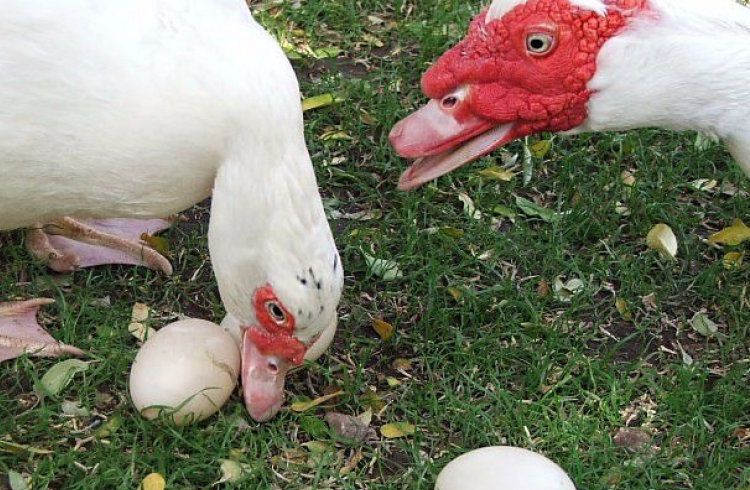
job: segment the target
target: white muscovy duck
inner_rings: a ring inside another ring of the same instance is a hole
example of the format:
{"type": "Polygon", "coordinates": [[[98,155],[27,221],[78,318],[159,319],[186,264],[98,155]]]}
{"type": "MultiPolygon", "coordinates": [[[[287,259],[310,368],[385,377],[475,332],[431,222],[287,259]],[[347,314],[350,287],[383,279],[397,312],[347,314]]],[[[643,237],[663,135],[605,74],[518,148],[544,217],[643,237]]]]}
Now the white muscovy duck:
{"type": "Polygon", "coordinates": [[[398,123],[389,135],[393,146],[403,157],[419,159],[401,176],[400,189],[413,189],[518,138],[542,131],[580,132],[630,129],[655,126],[678,130],[693,129],[722,138],[746,173],[750,173],[750,49],[750,10],[732,0],[496,0],[472,22],[467,37],[447,52],[422,76],[422,88],[431,101],[423,108],[398,123]]]}
{"type": "MultiPolygon", "coordinates": [[[[274,415],[283,401],[283,380],[289,367],[323,351],[336,328],[337,308],[343,284],[342,266],[324,211],[304,138],[300,93],[292,67],[274,39],[255,22],[243,0],[128,0],[47,2],[40,0],[7,0],[0,18],[0,217],[0,230],[34,226],[30,245],[63,269],[112,262],[140,263],[169,272],[169,263],[139,240],[142,232],[154,233],[166,223],[154,219],[176,213],[213,194],[208,240],[212,261],[225,309],[241,327],[242,382],[245,402],[252,417],[263,421],[274,415]]],[[[44,300],[0,305],[0,359],[17,355],[23,335],[44,345],[33,313],[44,300]]],[[[76,352],[65,346],[49,346],[40,353],[76,352]]]]}

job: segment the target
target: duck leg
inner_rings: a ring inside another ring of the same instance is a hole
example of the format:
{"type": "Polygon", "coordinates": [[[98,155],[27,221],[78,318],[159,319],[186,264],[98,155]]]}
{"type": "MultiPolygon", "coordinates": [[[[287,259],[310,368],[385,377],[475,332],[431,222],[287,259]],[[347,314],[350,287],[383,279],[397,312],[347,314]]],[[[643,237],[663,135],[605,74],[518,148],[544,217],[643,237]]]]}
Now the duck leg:
{"type": "Polygon", "coordinates": [[[107,219],[76,220],[68,217],[30,229],[27,235],[27,246],[33,255],[47,263],[49,267],[58,272],[71,272],[79,268],[110,264],[142,265],[171,275],[172,267],[169,261],[152,247],[142,238],[144,234],[153,235],[169,227],[170,221],[162,219],[152,219],[144,220],[117,218],[107,219]]]}
{"type": "Polygon", "coordinates": [[[0,362],[17,357],[24,353],[45,357],[56,357],[63,354],[82,355],[82,351],[72,346],[58,342],[45,331],[37,322],[36,317],[38,310],[41,306],[55,302],[51,299],[42,298],[32,300],[16,302],[0,303],[0,362]]]}

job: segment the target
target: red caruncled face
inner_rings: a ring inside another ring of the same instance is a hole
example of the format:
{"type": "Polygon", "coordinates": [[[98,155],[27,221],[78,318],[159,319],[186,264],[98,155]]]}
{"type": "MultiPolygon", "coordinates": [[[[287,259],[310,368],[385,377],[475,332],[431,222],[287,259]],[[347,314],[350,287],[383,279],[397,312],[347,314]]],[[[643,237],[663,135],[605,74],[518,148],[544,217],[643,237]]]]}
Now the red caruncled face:
{"type": "Polygon", "coordinates": [[[270,284],[257,289],[252,298],[257,324],[244,326],[241,349],[241,372],[243,395],[247,409],[252,417],[258,421],[268,420],[278,412],[284,400],[284,378],[291,366],[302,364],[307,347],[294,336],[296,323],[294,317],[277,297],[270,284]]]}
{"type": "Polygon", "coordinates": [[[586,105],[590,95],[587,85],[595,72],[598,52],[606,41],[623,29],[633,14],[646,8],[646,0],[617,0],[609,3],[609,11],[605,16],[573,6],[566,0],[530,0],[487,24],[485,11],[472,21],[467,37],[443,55],[422,77],[422,89],[431,100],[429,104],[397,124],[391,132],[391,142],[399,154],[408,158],[421,158],[401,177],[401,189],[411,189],[477,158],[514,139],[542,131],[563,131],[576,127],[586,119],[586,105]]]}

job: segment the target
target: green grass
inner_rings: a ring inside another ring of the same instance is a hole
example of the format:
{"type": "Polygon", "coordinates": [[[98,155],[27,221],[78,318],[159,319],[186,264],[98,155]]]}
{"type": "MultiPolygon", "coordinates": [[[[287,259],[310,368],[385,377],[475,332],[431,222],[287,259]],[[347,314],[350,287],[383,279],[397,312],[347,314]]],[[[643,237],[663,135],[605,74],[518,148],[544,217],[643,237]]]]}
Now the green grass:
{"type": "MultiPolygon", "coordinates": [[[[750,264],[726,271],[720,262],[724,252],[705,244],[706,236],[750,214],[749,183],[720,145],[696,149],[693,135],[650,130],[627,133],[555,138],[553,148],[543,159],[535,158],[531,182],[492,183],[479,177],[478,169],[501,163],[498,153],[410,194],[394,188],[405,163],[390,150],[386,136],[392,124],[423,102],[417,84],[424,67],[460,37],[479,1],[309,0],[266,5],[257,16],[278,37],[304,31],[312,48],[335,46],[343,50],[336,59],[294,61],[305,97],[333,91],[345,97],[345,102],[305,114],[308,141],[328,208],[343,212],[378,211],[380,220],[332,220],[347,274],[338,337],[329,355],[289,378],[288,397],[319,397],[327,387],[340,386],[346,393],[326,408],[355,415],[369,408],[373,391],[388,404],[372,425],[408,420],[419,428],[414,436],[396,440],[378,439],[359,445],[337,441],[323,423],[324,408],[299,415],[286,410],[266,425],[251,422],[237,393],[216,417],[192,427],[174,428],[141,420],[127,401],[127,374],[138,347],[126,329],[133,302],[145,302],[155,309],[158,327],[181,313],[219,321],[223,313],[207,259],[205,205],[187,213],[191,220],[168,232],[176,273],[170,279],[139,268],[98,268],[58,277],[34,262],[23,250],[21,233],[3,234],[0,286],[3,298],[50,296],[58,301],[41,315],[55,337],[89,350],[95,363],[58,397],[36,400],[32,385],[55,361],[23,358],[0,365],[0,439],[53,451],[47,455],[0,452],[0,474],[10,470],[33,475],[34,488],[133,488],[152,470],[165,474],[169,488],[205,488],[220,478],[219,459],[235,458],[251,466],[241,488],[432,489],[437,472],[451,459],[471,448],[508,443],[541,452],[561,464],[581,489],[750,489],[750,442],[737,436],[750,426],[750,314],[747,295],[750,264]],[[515,195],[570,214],[552,224],[519,214],[513,221],[492,213],[498,205],[515,209],[515,195]],[[645,247],[644,236],[659,221],[671,225],[680,243],[677,261],[667,261],[645,247]],[[650,428],[652,450],[622,449],[613,440],[628,407],[636,407],[631,426],[650,428]],[[398,263],[404,277],[388,283],[369,273],[361,250],[398,263]],[[566,304],[543,290],[558,277],[583,279],[586,288],[566,304]],[[702,309],[719,325],[719,336],[707,339],[691,329],[689,318],[702,309]],[[736,195],[690,190],[689,181],[708,177],[738,187],[736,195]],[[60,415],[62,400],[78,400],[94,415],[73,419],[60,415]],[[396,334],[389,342],[381,342],[370,326],[375,316],[395,324],[396,334]],[[123,424],[108,438],[90,440],[99,421],[118,416],[123,424]],[[472,220],[463,210],[458,192],[469,194],[485,217],[472,220]],[[358,449],[364,456],[354,471],[342,477],[339,470],[358,449]],[[329,451],[310,459],[308,441],[327,442],[329,451]],[[614,306],[616,297],[627,301],[634,320],[626,321],[614,306]],[[345,131],[351,140],[323,140],[320,136],[333,129],[345,131]],[[620,173],[629,168],[638,180],[630,190],[621,183],[620,173]],[[398,357],[413,361],[405,375],[391,366],[398,357]],[[614,212],[618,201],[629,207],[629,217],[614,212]],[[111,308],[93,301],[109,296],[111,308]],[[386,21],[375,26],[368,14],[386,21]],[[686,366],[681,349],[694,360],[686,366]],[[642,300],[653,293],[653,308],[642,300]],[[389,388],[388,376],[402,383],[389,388]]],[[[505,150],[523,155],[519,141],[505,150]]]]}

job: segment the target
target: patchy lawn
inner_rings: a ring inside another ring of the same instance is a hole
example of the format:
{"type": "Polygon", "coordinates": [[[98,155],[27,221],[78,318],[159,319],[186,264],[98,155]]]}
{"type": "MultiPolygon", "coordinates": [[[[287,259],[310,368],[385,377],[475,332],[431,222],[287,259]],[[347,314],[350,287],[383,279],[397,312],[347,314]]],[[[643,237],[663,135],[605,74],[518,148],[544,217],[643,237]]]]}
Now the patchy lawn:
{"type": "Polygon", "coordinates": [[[746,252],[746,245],[720,248],[706,243],[707,236],[750,214],[749,183],[722,147],[688,134],[649,130],[618,134],[534,138],[511,146],[411,194],[394,188],[405,163],[392,152],[386,140],[391,125],[423,102],[417,83],[426,65],[460,37],[480,2],[474,0],[301,0],[253,5],[257,18],[282,40],[293,57],[305,97],[335,92],[344,101],[306,112],[307,138],[347,273],[338,337],[328,356],[289,377],[288,399],[314,398],[342,389],[342,395],[303,413],[286,410],[268,424],[251,422],[236,392],[219,415],[193,427],[175,428],[140,420],[127,399],[127,374],[138,347],[127,328],[135,301],[152,307],[152,326],[158,327],[182,314],[220,321],[223,315],[206,248],[207,203],[185,213],[188,220],[166,233],[176,273],[170,279],[141,268],[98,268],[60,277],[35,263],[24,250],[22,233],[2,234],[1,298],[48,296],[58,301],[40,316],[55,337],[91,351],[92,365],[58,396],[38,399],[32,387],[56,361],[23,358],[0,365],[0,469],[33,476],[34,489],[134,488],[151,471],[164,474],[170,488],[205,488],[220,479],[223,458],[245,464],[242,488],[431,489],[438,471],[451,459],[471,448],[508,443],[538,451],[559,462],[581,489],[750,489],[750,313],[747,295],[750,263],[723,265],[726,252],[746,252]],[[374,432],[359,444],[338,439],[324,422],[326,411],[358,416],[371,410],[374,432]],[[680,244],[675,261],[645,247],[645,236],[656,223],[668,223],[680,244]],[[395,421],[413,424],[417,431],[400,438],[384,438],[379,428],[395,421]],[[388,280],[368,267],[368,255],[397,266],[402,275],[388,280]],[[394,336],[384,342],[372,327],[375,318],[395,326],[394,336]],[[88,414],[75,416],[63,413],[64,401],[78,401],[88,414]],[[515,173],[506,183],[485,170],[503,166],[515,173]],[[548,209],[538,217],[519,197],[548,209]],[[528,183],[524,183],[524,161],[533,165],[528,183]]]}

